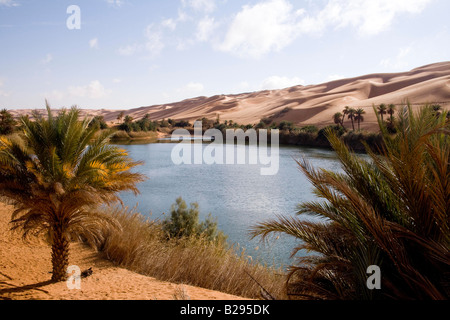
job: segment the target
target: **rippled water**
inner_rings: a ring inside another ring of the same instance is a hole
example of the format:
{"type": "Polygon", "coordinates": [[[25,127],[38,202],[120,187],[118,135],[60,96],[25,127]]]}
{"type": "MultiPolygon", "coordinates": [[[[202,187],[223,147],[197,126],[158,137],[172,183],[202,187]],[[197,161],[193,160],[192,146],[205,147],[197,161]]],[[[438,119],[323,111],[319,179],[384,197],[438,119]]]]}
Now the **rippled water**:
{"type": "MultiPolygon", "coordinates": [[[[204,219],[210,212],[216,218],[220,229],[227,235],[230,243],[237,243],[246,249],[246,254],[265,263],[278,266],[289,265],[292,261],[289,256],[297,240],[284,235],[263,245],[259,239],[250,240],[248,231],[251,226],[279,215],[295,215],[297,206],[300,202],[313,200],[312,186],[300,170],[295,160],[305,156],[316,167],[320,167],[336,171],[340,171],[340,165],[332,151],[318,149],[294,147],[279,147],[279,172],[272,176],[262,176],[259,171],[264,165],[175,165],[171,159],[171,153],[176,144],[172,143],[154,143],[145,145],[127,145],[123,146],[134,160],[142,160],[145,164],[137,169],[150,179],[138,185],[141,193],[138,197],[126,192],[121,196],[125,204],[130,207],[137,206],[138,211],[154,218],[163,218],[162,213],[169,214],[171,206],[180,195],[187,203],[198,202],[200,210],[200,219],[204,219]]],[[[251,145],[236,145],[235,148],[248,152],[250,148],[259,148],[251,145]]]]}

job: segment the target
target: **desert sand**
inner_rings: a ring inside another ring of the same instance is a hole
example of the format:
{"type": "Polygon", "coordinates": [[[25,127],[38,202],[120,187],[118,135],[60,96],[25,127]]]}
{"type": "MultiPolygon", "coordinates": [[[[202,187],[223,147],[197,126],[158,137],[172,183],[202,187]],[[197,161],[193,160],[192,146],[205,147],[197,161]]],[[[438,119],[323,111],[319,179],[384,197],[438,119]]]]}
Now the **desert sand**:
{"type": "Polygon", "coordinates": [[[30,239],[25,242],[18,233],[10,231],[9,223],[12,211],[12,207],[0,203],[0,300],[172,300],[177,299],[200,300],[246,300],[240,297],[192,286],[161,281],[154,278],[141,275],[115,266],[110,262],[101,258],[97,252],[80,243],[71,243],[70,264],[79,266],[82,271],[92,267],[93,274],[86,278],[81,279],[81,289],[70,290],[65,282],[57,283],[50,282],[51,276],[51,249],[42,239],[30,239]]]}
{"type": "MultiPolygon", "coordinates": [[[[232,120],[240,124],[255,124],[265,117],[272,117],[276,123],[285,120],[292,121],[299,126],[312,125],[322,127],[333,123],[332,116],[337,112],[341,112],[346,105],[355,108],[363,108],[366,112],[364,122],[360,124],[362,129],[375,130],[379,127],[372,107],[382,103],[403,106],[408,100],[411,104],[418,105],[428,103],[438,103],[448,110],[450,103],[450,61],[420,67],[407,72],[373,74],[338,80],[325,83],[305,86],[301,85],[283,89],[228,95],[224,94],[211,97],[198,97],[164,105],[145,106],[137,108],[130,106],[123,106],[124,115],[129,115],[137,120],[149,114],[152,120],[173,119],[194,121],[201,118],[216,119],[218,115],[221,121],[232,120]],[[287,108],[287,112],[279,113],[287,108]]],[[[101,115],[109,124],[117,123],[117,117],[122,110],[92,110],[84,109],[84,113],[92,116],[101,115]]],[[[10,110],[15,115],[30,114],[31,110],[10,110]]],[[[349,127],[349,119],[345,124],[349,127]]]]}

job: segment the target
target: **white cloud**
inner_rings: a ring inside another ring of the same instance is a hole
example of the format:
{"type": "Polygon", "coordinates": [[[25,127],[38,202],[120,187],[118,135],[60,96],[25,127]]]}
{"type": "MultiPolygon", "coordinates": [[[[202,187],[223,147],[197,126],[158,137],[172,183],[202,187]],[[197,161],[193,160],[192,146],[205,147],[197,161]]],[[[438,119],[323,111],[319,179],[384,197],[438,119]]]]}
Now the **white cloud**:
{"type": "Polygon", "coordinates": [[[297,77],[287,78],[289,77],[276,76],[273,76],[266,78],[262,83],[260,87],[261,90],[268,90],[281,89],[299,85],[304,85],[305,81],[297,77]]]}
{"type": "Polygon", "coordinates": [[[216,5],[215,0],[182,0],[182,5],[185,7],[190,7],[194,9],[195,11],[209,13],[213,12],[216,8],[216,5]]]}
{"type": "Polygon", "coordinates": [[[161,23],[162,26],[169,29],[173,31],[176,29],[177,24],[175,20],[171,19],[165,19],[167,20],[163,20],[161,23]]]}
{"type": "Polygon", "coordinates": [[[176,91],[178,92],[178,93],[186,95],[195,94],[199,94],[204,91],[204,85],[200,83],[195,82],[191,82],[176,91]]]}
{"type": "Polygon", "coordinates": [[[217,23],[216,23],[214,18],[211,18],[207,16],[200,20],[197,25],[197,29],[196,36],[197,40],[203,42],[208,41],[211,36],[214,32],[217,26],[217,23]]]}
{"type": "Polygon", "coordinates": [[[0,6],[15,7],[21,5],[18,3],[14,0],[0,0],[0,6]]]}
{"type": "Polygon", "coordinates": [[[253,6],[245,5],[239,13],[234,18],[223,42],[218,48],[220,50],[230,52],[242,57],[258,58],[271,51],[279,51],[291,43],[297,36],[299,31],[297,27],[298,22],[298,18],[303,12],[294,11],[292,5],[286,0],[272,0],[259,3],[253,6]]]}
{"type": "Polygon", "coordinates": [[[250,84],[246,81],[241,81],[239,84],[238,88],[241,90],[246,90],[250,89],[250,84]]]}
{"type": "Polygon", "coordinates": [[[191,38],[180,38],[176,40],[176,50],[181,51],[187,50],[189,48],[195,44],[195,40],[191,38]]]}
{"type": "Polygon", "coordinates": [[[302,21],[301,26],[305,32],[323,32],[328,27],[340,28],[351,27],[357,29],[358,33],[363,36],[373,36],[389,29],[389,28],[398,15],[403,13],[416,14],[422,12],[432,0],[378,0],[374,1],[358,0],[329,0],[326,6],[315,16],[308,16],[302,21]]]}
{"type": "Polygon", "coordinates": [[[389,29],[394,21],[402,14],[417,14],[423,11],[432,0],[375,0],[371,1],[361,0],[328,0],[325,6],[314,12],[308,12],[303,8],[295,9],[289,0],[265,0],[252,6],[248,5],[243,6],[241,11],[235,15],[228,29],[224,39],[217,49],[242,57],[258,58],[270,52],[277,52],[289,45],[301,35],[321,35],[329,29],[339,29],[349,27],[354,28],[360,36],[373,36],[389,29]]]}
{"type": "Polygon", "coordinates": [[[105,0],[108,4],[114,7],[121,7],[124,3],[124,1],[122,0],[105,0]]]}
{"type": "Polygon", "coordinates": [[[90,40],[89,43],[90,48],[97,49],[99,48],[98,39],[99,38],[94,38],[90,40]]]}
{"type": "Polygon", "coordinates": [[[43,97],[49,100],[54,101],[62,101],[65,97],[66,96],[64,93],[64,92],[57,90],[53,90],[52,92],[43,94],[43,97]]]}
{"type": "MultiPolygon", "coordinates": [[[[50,92],[45,92],[42,96],[49,100],[62,102],[68,99],[78,99],[85,98],[94,100],[108,97],[112,92],[112,90],[107,89],[97,80],[92,80],[89,84],[80,86],[70,86],[63,90],[54,90],[50,92]]],[[[120,79],[113,79],[113,83],[119,83],[115,81],[120,79]]]]}
{"type": "Polygon", "coordinates": [[[177,21],[180,22],[184,22],[190,19],[189,18],[189,17],[187,13],[181,9],[178,9],[178,14],[177,21]]]}
{"type": "Polygon", "coordinates": [[[156,26],[153,24],[146,26],[145,33],[145,38],[143,42],[139,44],[137,43],[130,45],[125,46],[118,49],[118,54],[124,56],[131,56],[140,53],[146,52],[150,57],[154,57],[161,53],[165,46],[163,39],[163,33],[159,26],[156,26]]]}
{"type": "Polygon", "coordinates": [[[44,64],[48,64],[53,60],[53,56],[51,54],[47,54],[45,58],[41,60],[41,63],[44,64]]]}
{"type": "Polygon", "coordinates": [[[98,99],[103,98],[111,94],[111,90],[105,89],[105,87],[97,80],[93,80],[95,81],[91,81],[88,85],[82,86],[70,86],[68,89],[68,93],[70,96],[84,98],[86,97],[92,99],[98,99]]]}
{"type": "Polygon", "coordinates": [[[121,83],[121,79],[117,78],[114,78],[113,80],[112,78],[112,82],[115,84],[121,83]]]}
{"type": "Polygon", "coordinates": [[[163,42],[163,35],[161,31],[156,27],[152,24],[148,26],[147,26],[145,34],[146,34],[146,40],[145,47],[148,52],[151,56],[155,56],[159,54],[163,49],[165,46],[163,42]]]}
{"type": "Polygon", "coordinates": [[[129,45],[122,47],[121,46],[118,50],[119,55],[125,56],[129,56],[133,55],[138,52],[141,51],[142,48],[143,47],[137,44],[132,44],[134,45],[129,45]]]}
{"type": "Polygon", "coordinates": [[[412,46],[407,46],[409,47],[400,48],[397,55],[396,56],[392,58],[388,58],[384,59],[380,62],[380,66],[390,69],[399,70],[406,68],[409,64],[407,60],[407,57],[410,53],[412,49],[412,46]]]}
{"type": "Polygon", "coordinates": [[[327,82],[343,79],[346,77],[341,75],[335,74],[332,75],[329,75],[326,80],[327,82]]]}

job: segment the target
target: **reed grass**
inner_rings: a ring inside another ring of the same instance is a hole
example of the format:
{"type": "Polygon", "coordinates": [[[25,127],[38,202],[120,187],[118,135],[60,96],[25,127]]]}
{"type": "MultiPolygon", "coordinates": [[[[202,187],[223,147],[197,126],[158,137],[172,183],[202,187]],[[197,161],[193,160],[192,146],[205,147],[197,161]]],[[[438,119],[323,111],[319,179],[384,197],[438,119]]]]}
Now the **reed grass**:
{"type": "Polygon", "coordinates": [[[209,241],[204,237],[189,237],[168,239],[162,228],[161,222],[157,220],[151,220],[133,210],[116,208],[111,214],[120,224],[122,230],[108,229],[105,240],[95,246],[106,258],[120,266],[141,274],[165,281],[196,286],[248,298],[255,299],[267,298],[286,299],[285,288],[285,275],[281,269],[276,269],[253,262],[246,255],[244,250],[225,244],[209,241]]]}
{"type": "Polygon", "coordinates": [[[111,140],[116,142],[119,141],[141,140],[152,140],[157,138],[157,133],[152,131],[144,132],[145,131],[137,132],[128,132],[120,130],[117,130],[111,138],[111,140]]]}

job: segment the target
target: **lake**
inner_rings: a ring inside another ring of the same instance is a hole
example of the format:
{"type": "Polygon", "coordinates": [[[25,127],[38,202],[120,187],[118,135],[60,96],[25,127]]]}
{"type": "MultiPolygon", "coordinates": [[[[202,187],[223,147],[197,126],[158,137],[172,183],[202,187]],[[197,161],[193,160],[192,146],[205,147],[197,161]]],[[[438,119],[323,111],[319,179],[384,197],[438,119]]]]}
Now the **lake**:
{"type": "MultiPolygon", "coordinates": [[[[294,159],[305,157],[316,167],[320,167],[335,171],[341,171],[340,165],[333,151],[301,147],[279,146],[279,169],[276,175],[260,175],[263,165],[245,164],[235,165],[205,164],[174,164],[170,155],[177,143],[154,143],[150,144],[122,145],[134,160],[143,161],[143,165],[136,170],[146,175],[149,179],[137,185],[141,193],[138,197],[130,193],[122,193],[122,199],[128,207],[137,207],[137,211],[154,219],[163,219],[170,214],[170,207],[180,195],[189,204],[196,201],[199,205],[201,221],[210,213],[217,219],[218,226],[227,236],[230,243],[239,244],[252,259],[278,267],[292,264],[290,257],[291,250],[298,244],[297,240],[283,235],[264,244],[259,238],[251,240],[249,236],[249,228],[257,223],[273,218],[277,215],[295,215],[299,203],[315,199],[312,190],[312,186],[300,170],[294,159]]],[[[248,145],[235,145],[235,148],[248,153],[259,146],[248,145]]],[[[207,144],[201,146],[206,149],[207,144]]]]}

